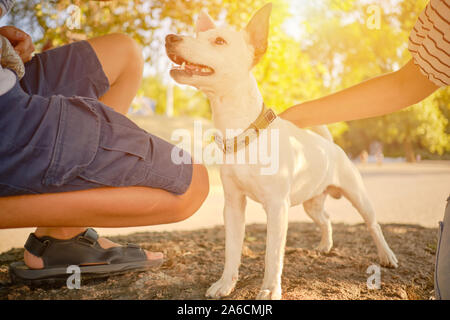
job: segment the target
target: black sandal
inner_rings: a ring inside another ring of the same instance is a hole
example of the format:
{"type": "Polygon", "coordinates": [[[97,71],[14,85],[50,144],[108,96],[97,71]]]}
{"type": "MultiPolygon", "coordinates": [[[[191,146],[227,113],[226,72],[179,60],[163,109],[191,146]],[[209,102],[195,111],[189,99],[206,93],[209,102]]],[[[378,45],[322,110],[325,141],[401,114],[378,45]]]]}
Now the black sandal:
{"type": "Polygon", "coordinates": [[[65,240],[56,239],[48,236],[37,238],[34,233],[30,234],[24,248],[34,255],[43,259],[44,265],[44,269],[31,269],[27,267],[23,261],[12,263],[9,268],[9,273],[12,281],[31,284],[36,283],[40,283],[48,281],[53,282],[57,280],[67,279],[71,274],[67,272],[67,268],[72,265],[77,265],[80,269],[82,277],[92,278],[105,277],[131,271],[142,271],[161,266],[164,259],[148,260],[144,250],[137,245],[133,244],[127,244],[126,246],[114,247],[107,249],[103,249],[98,242],[98,234],[94,229],[88,228],[87,230],[71,239],[65,240]]]}

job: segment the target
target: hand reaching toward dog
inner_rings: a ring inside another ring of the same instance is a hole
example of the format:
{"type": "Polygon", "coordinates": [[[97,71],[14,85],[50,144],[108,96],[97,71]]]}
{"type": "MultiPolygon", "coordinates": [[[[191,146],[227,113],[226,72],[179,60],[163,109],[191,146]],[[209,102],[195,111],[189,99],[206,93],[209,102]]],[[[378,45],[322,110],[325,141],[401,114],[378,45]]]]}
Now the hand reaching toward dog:
{"type": "Polygon", "coordinates": [[[306,127],[343,121],[348,121],[378,116],[391,113],[402,109],[419,102],[424,99],[438,89],[439,87],[428,79],[420,70],[418,66],[411,60],[397,71],[379,76],[324,97],[293,106],[278,115],[284,119],[292,122],[299,127],[306,127]]]}
{"type": "Polygon", "coordinates": [[[21,30],[15,27],[11,26],[0,27],[0,35],[2,35],[8,39],[12,45],[14,49],[18,54],[24,63],[28,62],[32,57],[32,55],[35,49],[31,38],[28,34],[21,30]]]}

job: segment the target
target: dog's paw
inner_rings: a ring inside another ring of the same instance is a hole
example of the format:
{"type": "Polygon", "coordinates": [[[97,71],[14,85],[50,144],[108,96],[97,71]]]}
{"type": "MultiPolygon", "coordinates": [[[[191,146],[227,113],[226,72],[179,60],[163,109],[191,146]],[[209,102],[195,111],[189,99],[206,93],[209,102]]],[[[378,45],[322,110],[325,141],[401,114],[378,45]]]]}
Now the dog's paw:
{"type": "Polygon", "coordinates": [[[393,251],[390,249],[388,248],[384,251],[379,253],[380,264],[385,267],[393,268],[397,268],[398,266],[398,260],[395,255],[393,251]]]}
{"type": "Polygon", "coordinates": [[[315,249],[320,252],[323,253],[329,253],[331,250],[333,246],[333,243],[331,242],[320,242],[318,246],[315,249]]]}
{"type": "Polygon", "coordinates": [[[221,278],[216,282],[210,286],[206,293],[206,297],[214,298],[218,298],[228,296],[233,290],[235,286],[236,282],[237,281],[229,280],[225,280],[221,278]]]}
{"type": "Polygon", "coordinates": [[[281,287],[273,290],[267,289],[261,289],[258,294],[256,298],[258,300],[281,300],[282,296],[281,291],[281,287]]]}

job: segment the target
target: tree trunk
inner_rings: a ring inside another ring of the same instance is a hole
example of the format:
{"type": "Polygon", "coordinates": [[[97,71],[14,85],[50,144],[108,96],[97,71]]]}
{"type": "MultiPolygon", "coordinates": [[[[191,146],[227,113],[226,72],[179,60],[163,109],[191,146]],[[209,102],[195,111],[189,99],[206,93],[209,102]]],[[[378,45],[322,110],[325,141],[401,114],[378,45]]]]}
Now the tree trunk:
{"type": "Polygon", "coordinates": [[[415,154],[411,140],[407,138],[404,142],[403,144],[405,153],[406,161],[412,163],[416,162],[416,158],[415,154]]]}

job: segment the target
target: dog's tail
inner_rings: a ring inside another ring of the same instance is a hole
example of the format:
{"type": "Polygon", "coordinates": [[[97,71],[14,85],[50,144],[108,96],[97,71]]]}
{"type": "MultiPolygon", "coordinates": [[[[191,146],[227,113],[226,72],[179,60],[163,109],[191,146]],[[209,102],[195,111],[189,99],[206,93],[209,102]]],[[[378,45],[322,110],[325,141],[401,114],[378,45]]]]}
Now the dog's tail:
{"type": "Polygon", "coordinates": [[[327,126],[325,125],[321,125],[319,126],[315,126],[307,128],[318,134],[324,138],[332,142],[333,142],[333,138],[327,126]]]}

